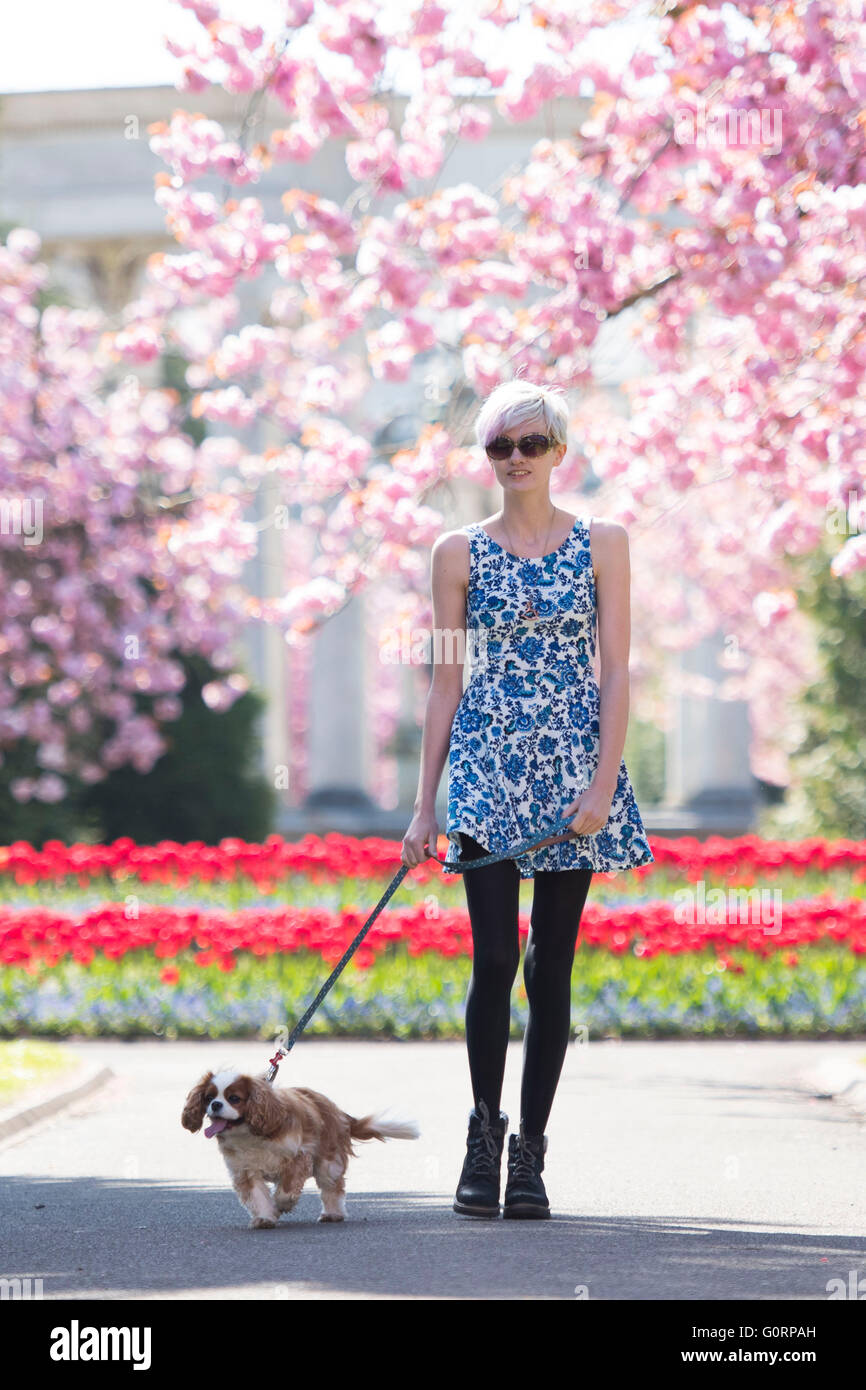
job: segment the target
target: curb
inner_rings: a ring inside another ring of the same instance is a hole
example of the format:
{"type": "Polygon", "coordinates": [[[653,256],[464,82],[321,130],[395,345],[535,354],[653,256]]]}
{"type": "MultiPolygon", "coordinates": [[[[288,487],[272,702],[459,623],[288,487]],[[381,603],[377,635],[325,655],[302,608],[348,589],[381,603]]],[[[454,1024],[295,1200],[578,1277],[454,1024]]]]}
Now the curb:
{"type": "Polygon", "coordinates": [[[834,1060],[811,1069],[801,1075],[800,1080],[811,1096],[816,1099],[840,1101],[851,1108],[859,1115],[866,1117],[866,1069],[854,1063],[834,1060]]]}
{"type": "Polygon", "coordinates": [[[56,1092],[37,1104],[23,1107],[9,1114],[0,1113],[0,1141],[51,1116],[77,1100],[88,1096],[114,1077],[115,1073],[108,1066],[89,1071],[84,1080],[72,1087],[56,1092]]]}

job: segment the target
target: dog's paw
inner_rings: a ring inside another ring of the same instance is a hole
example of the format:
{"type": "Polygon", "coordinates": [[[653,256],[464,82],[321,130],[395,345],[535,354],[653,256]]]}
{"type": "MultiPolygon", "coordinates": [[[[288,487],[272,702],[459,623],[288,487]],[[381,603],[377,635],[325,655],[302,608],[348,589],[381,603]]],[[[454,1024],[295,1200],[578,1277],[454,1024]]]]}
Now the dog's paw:
{"type": "Polygon", "coordinates": [[[263,1229],[274,1228],[277,1224],[277,1220],[266,1217],[254,1217],[250,1223],[250,1229],[263,1229]]]}
{"type": "Polygon", "coordinates": [[[345,1220],[344,1216],[340,1214],[330,1214],[322,1212],[317,1219],[318,1222],[327,1223],[332,1223],[341,1222],[345,1220]]]}
{"type": "Polygon", "coordinates": [[[300,1191],[290,1191],[276,1189],[273,1194],[273,1201],[274,1207],[277,1212],[289,1212],[294,1208],[299,1200],[301,1193],[300,1191]]]}

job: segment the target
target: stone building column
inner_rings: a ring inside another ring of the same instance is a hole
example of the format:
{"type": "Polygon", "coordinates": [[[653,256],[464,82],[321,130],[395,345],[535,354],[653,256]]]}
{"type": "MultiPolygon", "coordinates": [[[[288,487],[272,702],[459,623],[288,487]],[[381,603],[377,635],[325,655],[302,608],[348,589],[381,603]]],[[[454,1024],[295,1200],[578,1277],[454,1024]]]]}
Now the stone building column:
{"type": "MultiPolygon", "coordinates": [[[[706,813],[711,820],[729,817],[738,824],[748,823],[757,804],[757,787],[749,765],[750,728],[747,702],[740,700],[723,700],[712,694],[706,696],[678,694],[674,697],[676,706],[666,746],[666,805],[706,813]]],[[[718,683],[724,676],[717,659],[723,649],[723,633],[718,630],[693,648],[673,655],[674,669],[698,673],[718,683]]]]}
{"type": "Polygon", "coordinates": [[[349,811],[371,809],[375,806],[367,792],[369,733],[367,725],[365,692],[368,676],[365,658],[363,595],[356,594],[336,615],[328,619],[315,637],[309,701],[309,790],[303,809],[318,810],[333,807],[349,811]]]}

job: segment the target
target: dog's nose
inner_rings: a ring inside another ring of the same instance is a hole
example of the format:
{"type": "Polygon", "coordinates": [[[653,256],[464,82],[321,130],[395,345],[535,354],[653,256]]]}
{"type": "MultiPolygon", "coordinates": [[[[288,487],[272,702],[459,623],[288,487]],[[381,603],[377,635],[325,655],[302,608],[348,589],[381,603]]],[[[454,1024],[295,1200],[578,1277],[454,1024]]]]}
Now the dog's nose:
{"type": "Polygon", "coordinates": [[[218,1100],[213,1100],[210,1104],[209,1108],[212,1113],[217,1113],[222,1107],[222,1102],[218,1100]]]}

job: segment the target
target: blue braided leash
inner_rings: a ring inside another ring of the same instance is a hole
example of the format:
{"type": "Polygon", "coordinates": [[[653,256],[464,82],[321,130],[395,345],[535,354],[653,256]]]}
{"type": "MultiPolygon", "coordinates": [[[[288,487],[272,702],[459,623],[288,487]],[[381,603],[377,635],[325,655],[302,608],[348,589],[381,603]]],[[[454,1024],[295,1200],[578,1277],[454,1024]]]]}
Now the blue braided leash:
{"type": "MultiPolygon", "coordinates": [[[[402,865],[364,925],[357,934],[324,984],[292,1031],[285,1045],[281,1045],[271,1061],[265,1080],[271,1083],[275,1079],[281,1060],[290,1051],[357,948],[410,869],[409,865],[402,865]]],[[[570,823],[573,816],[559,820],[541,834],[523,841],[514,848],[466,861],[447,865],[436,854],[428,853],[427,857],[446,867],[446,872],[460,873],[505,859],[515,858],[538,845],[541,841],[567,832],[570,823]]]]}

